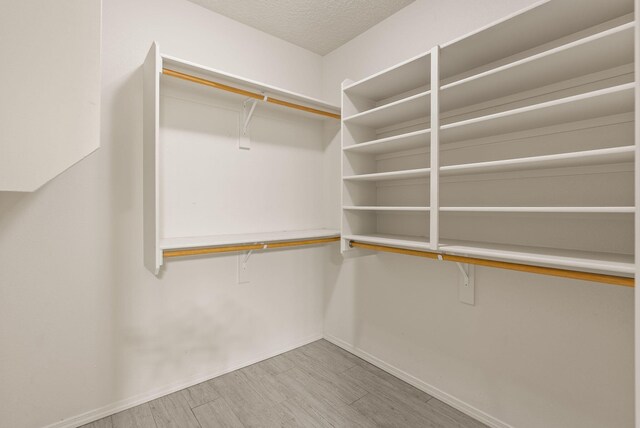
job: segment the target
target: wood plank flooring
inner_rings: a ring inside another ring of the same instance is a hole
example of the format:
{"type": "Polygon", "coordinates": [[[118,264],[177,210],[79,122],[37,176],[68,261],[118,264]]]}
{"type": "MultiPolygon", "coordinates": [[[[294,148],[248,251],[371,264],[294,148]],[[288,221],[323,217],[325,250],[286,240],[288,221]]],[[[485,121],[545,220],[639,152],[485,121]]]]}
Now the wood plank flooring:
{"type": "Polygon", "coordinates": [[[83,428],[219,428],[281,427],[328,428],[390,427],[477,428],[486,426],[425,393],[325,340],[320,340],[275,357],[152,401],[84,426],[83,428]]]}

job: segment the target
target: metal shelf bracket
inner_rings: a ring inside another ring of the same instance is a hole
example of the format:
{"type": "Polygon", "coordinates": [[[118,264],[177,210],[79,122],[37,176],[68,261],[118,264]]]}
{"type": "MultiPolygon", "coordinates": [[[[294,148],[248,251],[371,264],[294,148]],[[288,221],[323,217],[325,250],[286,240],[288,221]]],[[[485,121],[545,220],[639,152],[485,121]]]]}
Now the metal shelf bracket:
{"type": "Polygon", "coordinates": [[[238,254],[238,271],[237,280],[238,284],[249,283],[250,281],[250,272],[248,267],[248,263],[249,259],[253,252],[253,250],[249,250],[243,254],[242,253],[238,254]]]}
{"type": "MultiPolygon", "coordinates": [[[[255,98],[247,98],[243,103],[243,108],[242,123],[239,125],[241,126],[239,134],[239,148],[241,149],[250,150],[250,140],[249,125],[257,105],[260,100],[255,98]]],[[[262,101],[266,101],[268,97],[262,93],[263,97],[262,101]]]]}
{"type": "Polygon", "coordinates": [[[463,263],[455,262],[460,272],[459,284],[458,288],[459,294],[459,300],[464,303],[471,305],[475,305],[475,272],[474,265],[463,263]]]}

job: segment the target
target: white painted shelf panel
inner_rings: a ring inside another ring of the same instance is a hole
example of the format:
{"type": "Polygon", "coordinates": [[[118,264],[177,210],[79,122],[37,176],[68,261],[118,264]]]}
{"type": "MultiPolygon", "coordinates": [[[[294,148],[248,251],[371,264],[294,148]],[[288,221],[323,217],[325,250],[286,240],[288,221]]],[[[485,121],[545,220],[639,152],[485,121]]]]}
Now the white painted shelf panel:
{"type": "Polygon", "coordinates": [[[593,165],[598,164],[607,164],[633,162],[635,153],[635,146],[619,147],[593,150],[512,159],[446,166],[440,167],[440,176],[446,176],[470,174],[504,172],[535,169],[543,169],[593,165]]]}
{"type": "Polygon", "coordinates": [[[164,238],[160,240],[160,248],[163,250],[169,250],[190,248],[211,247],[232,245],[251,244],[267,242],[273,242],[337,237],[341,235],[338,230],[326,229],[312,229],[308,230],[284,231],[274,232],[218,235],[191,237],[164,238]]]}
{"type": "Polygon", "coordinates": [[[635,23],[631,22],[539,54],[442,86],[440,102],[443,112],[463,107],[548,85],[580,76],[628,64],[633,62],[634,34],[635,23]]]}
{"type": "Polygon", "coordinates": [[[347,94],[359,96],[366,98],[373,101],[377,101],[385,99],[395,95],[400,94],[419,87],[429,85],[430,81],[430,57],[429,53],[425,53],[385,70],[347,86],[343,89],[347,94]]]}
{"type": "Polygon", "coordinates": [[[607,21],[632,13],[634,9],[634,0],[557,0],[538,2],[525,9],[486,26],[470,34],[461,37],[442,46],[440,76],[444,78],[450,77],[553,41],[607,21]]]}
{"type": "Polygon", "coordinates": [[[427,129],[380,139],[360,143],[345,147],[343,150],[350,153],[381,154],[421,148],[429,148],[431,133],[429,129],[427,129]]]}
{"type": "Polygon", "coordinates": [[[419,237],[415,236],[399,235],[387,234],[369,234],[365,235],[343,235],[342,238],[346,240],[351,240],[364,243],[393,246],[412,249],[423,250],[430,250],[429,237],[423,236],[419,237]]]}
{"type": "Polygon", "coordinates": [[[556,249],[548,248],[498,244],[491,243],[449,240],[443,240],[440,247],[440,251],[447,254],[451,254],[474,257],[479,257],[505,261],[569,269],[577,269],[589,271],[632,275],[635,271],[634,255],[556,249]]]}
{"type": "Polygon", "coordinates": [[[629,112],[634,110],[634,83],[630,83],[587,93],[534,105],[476,118],[444,125],[440,128],[440,143],[466,140],[543,127],[629,112]]]}
{"type": "Polygon", "coordinates": [[[595,213],[605,213],[620,214],[635,213],[635,207],[622,206],[618,207],[602,207],[598,206],[594,207],[567,207],[559,206],[555,207],[551,206],[527,207],[512,207],[441,207],[440,212],[475,212],[479,213],[486,212],[501,213],[499,212],[510,213],[595,213]]]}
{"type": "Polygon", "coordinates": [[[356,211],[379,211],[402,212],[426,212],[430,211],[430,207],[424,207],[402,206],[343,206],[343,210],[356,211]]]}
{"type": "MultiPolygon", "coordinates": [[[[577,269],[596,272],[606,272],[631,276],[635,271],[634,257],[630,255],[607,253],[566,250],[547,248],[451,240],[443,240],[437,252],[455,255],[486,258],[497,260],[568,269],[577,269]]],[[[377,234],[370,234],[366,235],[343,235],[342,239],[372,244],[392,246],[427,251],[432,251],[429,246],[428,237],[417,237],[401,235],[377,234]]]]}
{"type": "Polygon", "coordinates": [[[426,91],[373,109],[344,118],[344,123],[349,124],[355,124],[360,126],[364,126],[376,129],[387,127],[387,126],[421,118],[429,119],[430,109],[430,92],[426,91]]]}
{"type": "Polygon", "coordinates": [[[405,170],[388,172],[354,175],[343,177],[343,180],[352,181],[375,181],[398,180],[419,178],[428,177],[430,173],[430,168],[421,168],[419,169],[405,170]]]}
{"type": "MultiPolygon", "coordinates": [[[[284,98],[288,101],[300,103],[309,107],[328,111],[339,114],[341,107],[322,100],[290,91],[271,85],[248,79],[198,64],[175,57],[162,54],[162,68],[169,68],[184,72],[195,73],[199,77],[216,81],[221,80],[228,84],[237,85],[243,89],[259,92],[263,93],[268,96],[275,96],[284,98]]],[[[319,116],[309,114],[309,117],[322,118],[319,116]]],[[[330,120],[327,117],[322,119],[330,120]]]]}

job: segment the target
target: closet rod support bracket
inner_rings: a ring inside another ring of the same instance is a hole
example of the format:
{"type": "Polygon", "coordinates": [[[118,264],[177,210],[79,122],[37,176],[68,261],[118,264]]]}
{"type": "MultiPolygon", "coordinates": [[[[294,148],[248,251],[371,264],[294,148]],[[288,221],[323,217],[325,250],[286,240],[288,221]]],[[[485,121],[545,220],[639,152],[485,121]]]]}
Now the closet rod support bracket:
{"type": "MultiPolygon", "coordinates": [[[[468,287],[469,285],[469,275],[463,266],[463,264],[458,262],[456,262],[456,264],[458,268],[461,273],[464,285],[464,286],[468,287]]],[[[469,267],[469,266],[470,265],[466,264],[468,270],[469,267]]]]}
{"type": "Polygon", "coordinates": [[[238,254],[237,266],[238,270],[237,275],[237,283],[239,284],[250,283],[250,273],[248,263],[249,259],[253,252],[253,250],[249,250],[245,252],[238,254]]]}
{"type": "Polygon", "coordinates": [[[460,272],[459,282],[458,287],[459,296],[459,300],[464,303],[471,305],[475,305],[475,272],[474,265],[463,263],[455,262],[460,272]]]}
{"type": "Polygon", "coordinates": [[[262,99],[252,98],[248,98],[243,102],[242,113],[242,120],[240,126],[241,126],[239,134],[239,149],[250,149],[250,144],[249,125],[259,101],[265,101],[269,98],[265,95],[261,94],[263,98],[262,99]]]}
{"type": "Polygon", "coordinates": [[[242,262],[244,266],[245,265],[246,267],[246,263],[247,265],[249,259],[253,252],[253,250],[248,250],[250,251],[247,251],[242,262]]]}

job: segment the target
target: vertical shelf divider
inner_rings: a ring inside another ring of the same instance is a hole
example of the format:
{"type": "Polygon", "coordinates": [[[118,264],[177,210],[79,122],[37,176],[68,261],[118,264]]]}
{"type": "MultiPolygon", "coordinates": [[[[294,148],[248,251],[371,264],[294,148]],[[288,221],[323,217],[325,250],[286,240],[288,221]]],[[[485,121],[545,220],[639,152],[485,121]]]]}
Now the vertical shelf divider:
{"type": "MultiPolygon", "coordinates": [[[[345,174],[345,154],[343,150],[346,146],[345,141],[345,135],[346,135],[344,122],[345,102],[345,93],[344,88],[352,84],[354,80],[346,79],[341,84],[341,112],[343,112],[343,117],[340,121],[341,128],[340,129],[340,171],[341,177],[340,184],[341,188],[340,199],[341,208],[340,213],[340,231],[342,236],[352,232],[351,230],[347,231],[346,226],[344,206],[345,204],[345,184],[343,178],[345,174]]],[[[348,241],[341,237],[340,241],[341,253],[343,254],[350,250],[348,241]]]]}
{"type": "MultiPolygon", "coordinates": [[[[640,276],[640,184],[640,143],[640,89],[637,84],[640,71],[640,28],[638,23],[640,22],[640,0],[635,0],[634,4],[635,8],[634,12],[636,21],[634,39],[635,43],[634,50],[635,55],[634,62],[635,79],[636,83],[635,92],[635,110],[634,114],[635,122],[635,131],[634,136],[635,150],[635,169],[634,173],[635,183],[635,207],[636,209],[634,222],[635,230],[635,266],[636,270],[635,275],[636,281],[640,276]]],[[[640,293],[637,288],[634,289],[635,317],[635,365],[635,410],[636,426],[640,420],[640,293]]]]}
{"type": "Polygon", "coordinates": [[[431,49],[430,59],[431,61],[431,81],[430,85],[431,91],[431,99],[430,126],[431,130],[430,153],[430,205],[429,224],[430,248],[437,251],[439,247],[439,212],[440,208],[439,197],[439,130],[440,126],[439,119],[439,92],[440,88],[439,75],[439,46],[437,45],[431,49]]]}
{"type": "Polygon", "coordinates": [[[144,264],[148,270],[157,275],[163,263],[162,251],[159,245],[160,236],[159,201],[159,117],[160,91],[160,76],[162,72],[162,59],[158,46],[154,41],[143,64],[144,81],[143,92],[144,116],[143,125],[144,129],[143,142],[143,186],[144,190],[143,205],[144,231],[144,264]]]}

